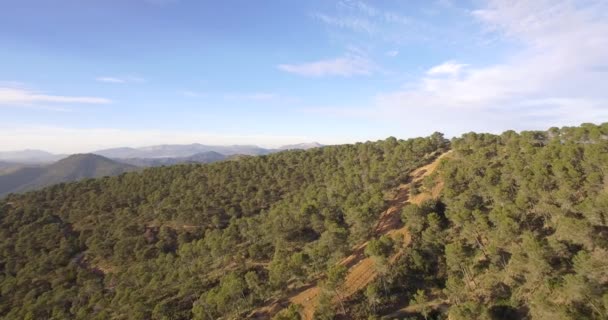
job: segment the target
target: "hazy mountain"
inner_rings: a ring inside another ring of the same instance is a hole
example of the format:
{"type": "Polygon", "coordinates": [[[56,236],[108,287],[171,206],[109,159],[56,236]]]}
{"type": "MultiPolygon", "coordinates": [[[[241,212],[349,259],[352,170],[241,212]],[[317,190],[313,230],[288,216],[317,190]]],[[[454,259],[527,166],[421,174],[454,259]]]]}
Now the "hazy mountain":
{"type": "Polygon", "coordinates": [[[185,157],[178,157],[156,158],[116,158],[115,160],[119,162],[128,164],[140,167],[154,167],[188,163],[210,163],[219,161],[223,160],[228,157],[217,152],[209,151],[195,154],[191,156],[185,157]]]}
{"type": "Polygon", "coordinates": [[[14,164],[15,166],[15,163],[4,161],[0,161],[0,169],[2,169],[13,166],[14,164]]]}
{"type": "Polygon", "coordinates": [[[313,148],[323,147],[323,145],[317,142],[312,142],[310,143],[305,143],[295,144],[282,146],[278,149],[281,150],[287,150],[300,149],[305,150],[313,148]]]}
{"type": "Polygon", "coordinates": [[[25,167],[9,172],[0,175],[0,197],[9,193],[28,191],[63,182],[77,181],[82,179],[89,178],[118,175],[124,172],[136,170],[135,166],[117,162],[98,155],[88,154],[76,154],[63,159],[47,166],[25,167]]]}
{"type": "Polygon", "coordinates": [[[0,161],[0,170],[4,170],[12,168],[16,166],[21,166],[22,164],[14,162],[4,161],[0,161]]]}
{"type": "Polygon", "coordinates": [[[117,148],[105,149],[92,152],[94,154],[95,154],[109,158],[133,158],[138,157],[139,150],[134,148],[124,147],[119,147],[121,148],[117,148]]]}
{"type": "Polygon", "coordinates": [[[178,145],[161,145],[136,148],[118,148],[99,150],[92,153],[111,158],[118,158],[122,159],[129,158],[172,158],[189,157],[197,154],[209,152],[215,152],[227,156],[236,154],[255,155],[261,155],[271,153],[271,150],[252,145],[215,146],[195,143],[196,144],[178,145]]]}
{"type": "Polygon", "coordinates": [[[27,150],[11,151],[4,151],[0,152],[0,161],[23,163],[47,163],[54,162],[66,156],[54,154],[41,150],[25,149],[27,150]]]}
{"type": "MultiPolygon", "coordinates": [[[[185,158],[200,154],[212,152],[226,156],[239,155],[264,155],[285,150],[298,149],[308,149],[324,146],[316,142],[304,143],[287,145],[274,149],[263,148],[255,145],[231,145],[227,146],[217,145],[206,145],[197,143],[180,145],[181,144],[174,144],[156,145],[137,148],[125,147],[114,148],[98,150],[90,153],[113,159],[129,159],[134,162],[136,158],[145,159],[142,163],[147,163],[152,158],[185,158]]],[[[0,151],[0,162],[9,162],[15,164],[45,164],[57,161],[68,156],[64,154],[56,154],[41,150],[29,149],[15,151],[0,151]]],[[[205,159],[201,160],[192,159],[192,162],[212,162],[205,159]]],[[[175,163],[181,163],[188,162],[188,159],[180,159],[175,163]]],[[[0,169],[7,166],[0,163],[0,169]]],[[[166,160],[168,165],[173,161],[166,160]]]]}
{"type": "Polygon", "coordinates": [[[4,161],[0,161],[0,175],[15,171],[19,169],[28,166],[30,167],[35,166],[39,166],[36,164],[28,164],[13,162],[4,161]]]}

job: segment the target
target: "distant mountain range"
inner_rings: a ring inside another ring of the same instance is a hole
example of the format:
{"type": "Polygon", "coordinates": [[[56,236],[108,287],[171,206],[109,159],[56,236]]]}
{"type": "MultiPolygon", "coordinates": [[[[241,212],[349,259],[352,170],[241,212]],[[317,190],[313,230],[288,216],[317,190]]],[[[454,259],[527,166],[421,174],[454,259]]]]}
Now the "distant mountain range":
{"type": "Polygon", "coordinates": [[[66,157],[66,155],[50,153],[42,150],[38,150],[26,149],[27,150],[11,151],[0,151],[0,161],[4,162],[19,163],[27,163],[29,164],[34,163],[48,163],[56,161],[66,157]]]}
{"type": "MultiPolygon", "coordinates": [[[[300,149],[308,149],[324,146],[318,143],[315,142],[311,143],[304,143],[284,146],[274,149],[268,149],[253,145],[237,145],[225,146],[205,145],[196,143],[183,145],[174,144],[168,145],[159,145],[136,148],[124,147],[99,150],[90,153],[98,155],[123,162],[136,162],[145,163],[145,166],[151,166],[147,163],[160,163],[160,165],[166,165],[185,162],[211,162],[219,160],[217,154],[225,156],[242,155],[263,155],[285,150],[300,149]],[[203,157],[205,161],[199,161],[188,159],[197,155],[203,157]],[[177,158],[173,160],[152,161],[148,159],[156,159],[158,158],[177,158]],[[207,158],[214,160],[212,161],[207,161],[207,158]]],[[[0,161],[31,164],[50,163],[66,157],[68,155],[56,154],[51,153],[41,150],[22,150],[20,151],[10,151],[0,152],[0,161]]]]}
{"type": "Polygon", "coordinates": [[[23,166],[22,164],[11,162],[4,161],[0,161],[0,173],[7,172],[15,169],[15,168],[23,166]]]}
{"type": "Polygon", "coordinates": [[[208,151],[195,154],[187,157],[147,158],[114,158],[119,162],[128,164],[140,167],[153,167],[173,165],[177,164],[198,163],[211,163],[224,160],[228,158],[228,156],[212,151],[208,151]]]}
{"type": "Polygon", "coordinates": [[[238,154],[251,155],[261,155],[273,152],[271,149],[266,149],[256,146],[245,145],[223,146],[214,146],[198,144],[190,144],[186,145],[161,145],[136,148],[117,148],[94,151],[93,153],[110,158],[171,158],[188,157],[196,154],[210,152],[215,152],[226,156],[238,154]]]}
{"type": "Polygon", "coordinates": [[[0,174],[0,197],[10,193],[28,191],[64,182],[69,182],[89,178],[118,175],[125,172],[137,170],[136,166],[117,162],[101,156],[92,154],[77,154],[68,157],[49,165],[27,166],[22,167],[4,174],[0,174]]]}
{"type": "Polygon", "coordinates": [[[78,154],[69,156],[51,153],[40,150],[28,150],[0,152],[0,197],[9,193],[29,191],[58,183],[76,181],[82,179],[116,175],[143,167],[153,167],[192,163],[209,163],[231,159],[237,159],[244,156],[258,156],[286,150],[315,148],[323,145],[316,143],[304,143],[300,144],[288,145],[275,149],[267,149],[252,145],[214,146],[198,144],[178,145],[161,145],[136,148],[117,148],[100,150],[87,154],[78,154]]]}

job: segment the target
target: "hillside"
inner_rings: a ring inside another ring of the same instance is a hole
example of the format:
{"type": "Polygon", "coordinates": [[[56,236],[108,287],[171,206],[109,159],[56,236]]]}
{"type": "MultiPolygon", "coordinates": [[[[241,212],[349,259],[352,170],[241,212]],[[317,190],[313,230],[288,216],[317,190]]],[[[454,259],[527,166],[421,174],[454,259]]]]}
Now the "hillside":
{"type": "Polygon", "coordinates": [[[139,167],[151,167],[166,166],[180,164],[209,163],[220,161],[227,159],[228,157],[224,155],[217,152],[211,151],[197,153],[193,155],[185,157],[180,157],[172,158],[174,157],[151,158],[122,158],[115,159],[115,161],[128,164],[139,167]]]}
{"type": "MultiPolygon", "coordinates": [[[[400,241],[400,246],[407,247],[411,239],[407,229],[401,222],[400,213],[405,205],[414,203],[420,205],[423,201],[437,196],[440,189],[435,188],[429,193],[412,194],[411,186],[421,183],[423,179],[434,173],[438,165],[450,151],[437,157],[432,163],[416,169],[411,173],[407,184],[402,184],[397,188],[394,196],[389,201],[389,206],[380,216],[374,230],[374,236],[378,237],[387,236],[396,243],[400,241]]],[[[334,299],[333,303],[337,304],[357,293],[366,287],[379,276],[379,271],[376,267],[377,261],[365,253],[371,242],[368,241],[354,248],[351,254],[341,260],[336,266],[346,267],[343,282],[337,289],[338,293],[334,299]]],[[[296,289],[294,293],[290,294],[288,304],[299,305],[301,318],[305,320],[312,320],[323,293],[323,287],[316,284],[320,283],[317,279],[315,284],[303,286],[302,289],[296,289]]],[[[253,312],[249,317],[258,318],[268,317],[281,309],[281,305],[285,305],[285,301],[272,301],[269,305],[253,312]]],[[[397,251],[388,260],[394,262],[401,252],[397,251]]]]}
{"type": "Polygon", "coordinates": [[[285,145],[278,148],[278,150],[307,150],[309,149],[323,147],[323,145],[319,143],[315,142],[310,142],[312,143],[304,143],[289,145],[285,145]]]}
{"type": "Polygon", "coordinates": [[[27,166],[26,165],[14,162],[2,161],[0,161],[0,174],[8,173],[9,172],[14,171],[25,166],[27,166]]]}
{"type": "Polygon", "coordinates": [[[1,317],[9,319],[272,319],[454,319],[607,319],[608,311],[608,229],[605,218],[608,213],[608,125],[585,124],[579,127],[552,128],[546,131],[508,132],[498,135],[470,133],[448,141],[440,134],[408,140],[389,140],[282,152],[258,157],[241,157],[205,165],[193,164],[154,168],[113,177],[52,186],[36,192],[10,195],[0,202],[1,317]]]}
{"type": "Polygon", "coordinates": [[[13,192],[21,192],[33,190],[58,183],[75,181],[87,178],[110,176],[114,176],[129,171],[137,169],[130,165],[119,163],[100,156],[89,154],[76,154],[68,157],[46,166],[24,167],[10,171],[4,174],[0,174],[0,196],[13,192]]]}

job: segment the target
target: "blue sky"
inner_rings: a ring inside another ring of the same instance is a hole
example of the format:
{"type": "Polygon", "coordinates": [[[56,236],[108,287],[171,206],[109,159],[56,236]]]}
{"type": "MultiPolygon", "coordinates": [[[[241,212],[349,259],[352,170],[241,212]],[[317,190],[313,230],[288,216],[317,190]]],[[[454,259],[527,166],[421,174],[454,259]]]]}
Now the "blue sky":
{"type": "Polygon", "coordinates": [[[36,148],[59,152],[84,152],[106,147],[151,145],[165,143],[246,144],[269,146],[312,141],[330,144],[380,139],[390,136],[405,138],[441,131],[450,136],[472,131],[499,132],[508,129],[536,129],[589,122],[608,122],[608,4],[605,0],[589,1],[480,1],[390,1],[313,1],[64,0],[4,0],[0,6],[0,150],[36,148]]]}

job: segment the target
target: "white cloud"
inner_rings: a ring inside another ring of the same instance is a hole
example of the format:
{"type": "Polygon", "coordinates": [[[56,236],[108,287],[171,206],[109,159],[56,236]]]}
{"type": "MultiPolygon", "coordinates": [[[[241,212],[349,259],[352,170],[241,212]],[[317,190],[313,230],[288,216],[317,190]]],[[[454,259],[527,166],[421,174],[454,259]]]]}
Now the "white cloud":
{"type": "Polygon", "coordinates": [[[386,52],[386,55],[390,57],[396,57],[399,53],[399,51],[397,50],[391,50],[386,52]]]}
{"type": "Polygon", "coordinates": [[[95,79],[99,82],[114,83],[123,83],[127,82],[123,79],[112,77],[99,77],[95,79]]]}
{"type": "Polygon", "coordinates": [[[369,16],[373,17],[378,15],[382,12],[381,11],[374,7],[366,4],[366,3],[359,1],[353,1],[350,0],[346,1],[339,1],[337,6],[345,8],[351,10],[357,10],[362,12],[369,16]]]}
{"type": "Polygon", "coordinates": [[[138,147],[162,144],[181,144],[200,143],[214,145],[254,144],[266,147],[277,147],[282,145],[306,142],[317,141],[320,137],[277,135],[263,133],[241,134],[227,134],[199,131],[173,130],[146,130],[107,128],[71,128],[42,126],[18,127],[0,126],[0,150],[21,150],[25,147],[45,150],[58,153],[90,152],[101,149],[117,147],[138,147]]]}
{"type": "Polygon", "coordinates": [[[341,1],[338,5],[339,12],[333,15],[322,13],[313,14],[313,17],[329,26],[337,27],[343,29],[348,29],[355,32],[362,32],[370,35],[374,35],[387,30],[387,25],[403,25],[410,24],[413,20],[396,12],[390,11],[384,11],[376,8],[363,2],[341,1]]]}
{"type": "Polygon", "coordinates": [[[463,68],[467,66],[466,64],[460,64],[453,61],[448,61],[433,67],[428,70],[427,73],[429,75],[458,75],[463,68]]]}
{"type": "MultiPolygon", "coordinates": [[[[451,61],[432,67],[417,79],[405,85],[403,89],[378,94],[373,105],[365,116],[390,121],[403,118],[411,132],[422,133],[429,128],[455,134],[473,130],[496,132],[507,129],[518,129],[543,128],[555,125],[573,125],[583,122],[599,122],[608,121],[608,84],[605,73],[596,71],[608,63],[608,1],[590,1],[582,2],[560,1],[494,0],[478,10],[472,12],[471,18],[478,22],[488,37],[501,37],[513,45],[510,52],[502,60],[492,64],[478,65],[473,64],[465,65],[451,61]]],[[[359,110],[352,116],[361,116],[359,110]]]]}
{"type": "Polygon", "coordinates": [[[601,73],[590,71],[596,66],[605,65],[608,60],[608,3],[599,1],[582,3],[575,3],[567,1],[528,1],[496,0],[479,10],[473,11],[472,16],[479,21],[486,30],[505,37],[522,48],[499,63],[483,66],[467,66],[451,62],[434,67],[408,89],[380,95],[377,104],[386,111],[410,113],[423,110],[442,110],[443,114],[448,115],[446,120],[454,119],[453,114],[475,112],[480,113],[475,118],[483,117],[491,122],[483,125],[518,126],[527,124],[538,127],[555,124],[588,121],[608,121],[608,83],[601,73]],[[459,77],[436,78],[439,74],[459,75],[459,77]]]}
{"type": "Polygon", "coordinates": [[[131,83],[140,83],[145,82],[145,79],[135,76],[118,77],[108,76],[101,76],[103,77],[98,77],[94,79],[99,82],[118,84],[131,83]]]}
{"type": "Polygon", "coordinates": [[[362,1],[340,1],[337,7],[346,9],[346,12],[353,13],[359,13],[371,18],[375,18],[375,19],[380,22],[402,24],[406,24],[410,22],[410,18],[400,14],[400,13],[393,11],[382,10],[377,8],[362,1]]]}
{"type": "Polygon", "coordinates": [[[42,103],[86,104],[106,104],[111,103],[111,100],[105,98],[82,96],[71,96],[51,95],[39,93],[22,88],[12,87],[0,87],[0,105],[11,106],[36,105],[42,103]]]}
{"type": "Polygon", "coordinates": [[[312,16],[319,20],[328,25],[337,27],[342,28],[348,29],[359,32],[365,32],[371,34],[376,33],[376,27],[371,22],[366,19],[358,17],[335,17],[329,16],[325,14],[315,14],[312,16]]]}
{"type": "Polygon", "coordinates": [[[395,45],[402,45],[414,42],[430,42],[439,40],[447,42],[463,38],[468,35],[462,33],[458,28],[449,29],[435,23],[430,23],[419,18],[407,16],[396,10],[385,10],[362,1],[339,1],[334,10],[313,14],[313,18],[334,29],[332,33],[332,37],[336,36],[336,31],[346,33],[345,38],[352,42],[352,37],[367,36],[366,43],[385,42],[395,45]]]}
{"type": "Polygon", "coordinates": [[[347,56],[338,58],[298,64],[284,64],[278,65],[278,68],[283,71],[299,75],[312,77],[333,76],[340,76],[369,75],[373,72],[376,67],[374,65],[369,59],[358,56],[347,56]]]}

